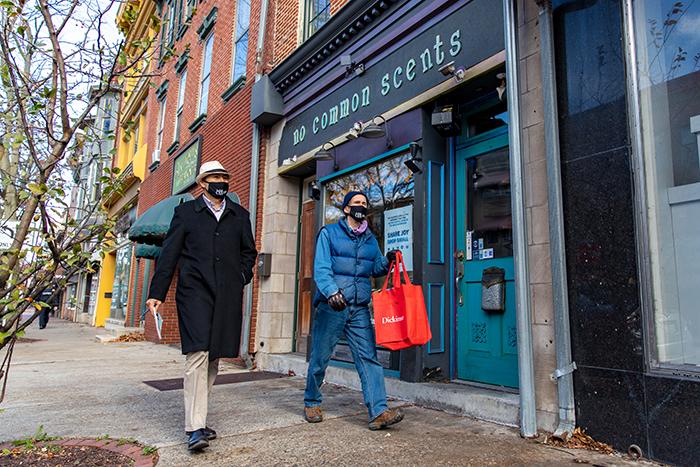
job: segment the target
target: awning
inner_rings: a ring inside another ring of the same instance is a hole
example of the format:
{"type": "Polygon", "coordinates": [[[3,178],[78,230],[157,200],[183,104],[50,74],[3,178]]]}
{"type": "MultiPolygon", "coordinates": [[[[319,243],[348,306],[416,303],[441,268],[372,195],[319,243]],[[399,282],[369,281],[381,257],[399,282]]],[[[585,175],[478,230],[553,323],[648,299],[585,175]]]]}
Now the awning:
{"type": "Polygon", "coordinates": [[[161,251],[161,247],[153,245],[149,245],[141,243],[137,243],[135,247],[135,256],[138,258],[157,259],[159,256],[161,251]]]}
{"type": "Polygon", "coordinates": [[[188,193],[172,196],[161,201],[151,207],[138,217],[130,229],[128,235],[130,240],[142,244],[157,245],[161,245],[168,231],[174,212],[175,207],[186,201],[194,199],[192,195],[188,193]]]}
{"type": "MultiPolygon", "coordinates": [[[[144,247],[150,245],[161,246],[169,228],[174,213],[174,209],[183,202],[194,199],[192,195],[188,193],[184,193],[164,199],[147,210],[137,219],[129,230],[128,236],[130,240],[137,242],[137,250],[142,243],[144,247]]],[[[239,204],[239,196],[234,192],[227,195],[230,200],[239,204]]],[[[154,258],[157,256],[141,256],[137,253],[137,257],[154,258]]]]}

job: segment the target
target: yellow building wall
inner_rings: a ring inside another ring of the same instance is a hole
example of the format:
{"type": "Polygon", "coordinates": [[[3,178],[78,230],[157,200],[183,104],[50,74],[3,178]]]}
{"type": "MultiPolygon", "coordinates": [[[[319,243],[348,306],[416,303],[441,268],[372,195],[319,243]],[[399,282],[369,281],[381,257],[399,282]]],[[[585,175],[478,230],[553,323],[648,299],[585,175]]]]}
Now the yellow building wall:
{"type": "Polygon", "coordinates": [[[95,315],[95,326],[104,327],[106,320],[110,317],[111,298],[105,298],[106,293],[111,293],[113,288],[114,276],[116,268],[116,253],[108,253],[103,260],[101,265],[97,297],[97,303],[95,315]]]}

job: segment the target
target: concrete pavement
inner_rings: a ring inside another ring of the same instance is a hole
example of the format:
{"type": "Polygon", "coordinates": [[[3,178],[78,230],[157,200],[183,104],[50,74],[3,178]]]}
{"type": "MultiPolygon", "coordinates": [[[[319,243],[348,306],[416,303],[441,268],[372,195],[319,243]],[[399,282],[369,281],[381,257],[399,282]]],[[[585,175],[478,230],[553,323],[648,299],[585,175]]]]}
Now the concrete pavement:
{"type": "MultiPolygon", "coordinates": [[[[219,436],[203,454],[187,453],[184,433],[182,390],[160,391],[146,385],[142,381],[181,377],[184,359],[177,348],[143,342],[102,344],[95,341],[98,329],[54,319],[44,331],[33,326],[25,337],[42,340],[16,344],[5,403],[0,404],[0,442],[30,436],[41,426],[52,436],[132,438],[159,448],[160,465],[436,465],[571,465],[585,463],[600,465],[640,465],[625,458],[550,447],[519,437],[516,429],[407,405],[405,421],[390,430],[371,432],[367,429],[366,413],[360,392],[334,386],[324,387],[326,422],[310,425],[301,418],[304,379],[295,377],[215,386],[210,403],[209,425],[218,430],[219,436]]],[[[223,363],[222,373],[246,371],[223,363]]]]}

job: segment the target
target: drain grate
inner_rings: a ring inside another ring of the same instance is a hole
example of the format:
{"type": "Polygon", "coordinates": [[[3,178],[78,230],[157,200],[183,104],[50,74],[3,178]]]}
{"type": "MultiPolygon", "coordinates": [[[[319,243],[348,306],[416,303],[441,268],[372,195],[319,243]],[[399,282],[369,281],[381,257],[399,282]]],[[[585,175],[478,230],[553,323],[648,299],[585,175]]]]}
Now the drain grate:
{"type": "MultiPolygon", "coordinates": [[[[217,375],[214,385],[228,384],[273,379],[286,377],[286,375],[277,373],[262,371],[249,372],[222,374],[217,375]]],[[[173,378],[168,379],[144,381],[142,382],[160,391],[178,390],[183,389],[183,378],[173,378]]]]}

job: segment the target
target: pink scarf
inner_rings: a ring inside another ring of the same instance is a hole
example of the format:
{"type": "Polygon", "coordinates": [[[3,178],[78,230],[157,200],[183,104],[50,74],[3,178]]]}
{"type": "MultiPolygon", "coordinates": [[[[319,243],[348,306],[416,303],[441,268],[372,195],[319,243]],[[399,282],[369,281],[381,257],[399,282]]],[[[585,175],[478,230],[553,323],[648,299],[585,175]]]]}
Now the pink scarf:
{"type": "Polygon", "coordinates": [[[357,236],[361,235],[367,230],[368,226],[368,221],[364,220],[357,229],[352,229],[353,234],[357,235],[357,236]]]}

